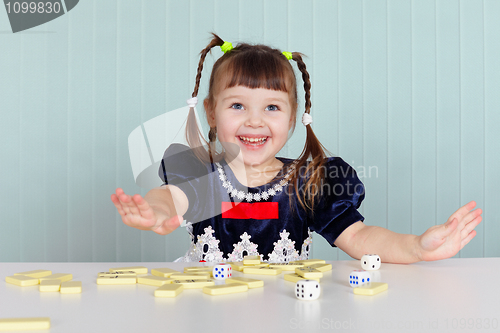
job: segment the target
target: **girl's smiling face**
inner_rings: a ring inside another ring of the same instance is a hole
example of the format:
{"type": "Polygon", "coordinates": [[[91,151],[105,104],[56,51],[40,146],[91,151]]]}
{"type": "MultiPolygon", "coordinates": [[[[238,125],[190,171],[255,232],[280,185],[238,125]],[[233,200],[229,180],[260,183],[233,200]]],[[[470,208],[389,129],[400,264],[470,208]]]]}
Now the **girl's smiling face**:
{"type": "Polygon", "coordinates": [[[239,152],[232,147],[238,146],[245,165],[255,167],[265,167],[274,165],[277,161],[275,157],[285,144],[288,138],[288,134],[294,123],[294,113],[288,92],[261,88],[252,89],[240,85],[224,89],[215,96],[215,109],[210,111],[208,100],[204,102],[209,125],[217,128],[218,139],[224,147],[231,160],[235,159],[239,152]]]}

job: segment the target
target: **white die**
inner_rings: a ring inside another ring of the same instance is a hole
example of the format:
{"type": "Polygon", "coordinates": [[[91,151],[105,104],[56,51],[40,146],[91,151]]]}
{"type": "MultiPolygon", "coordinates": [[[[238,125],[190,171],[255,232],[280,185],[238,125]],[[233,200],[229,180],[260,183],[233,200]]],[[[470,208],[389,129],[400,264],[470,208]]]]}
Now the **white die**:
{"type": "Polygon", "coordinates": [[[371,277],[370,273],[364,270],[355,270],[350,273],[349,282],[352,288],[353,287],[358,287],[371,281],[371,277]]]}
{"type": "Polygon", "coordinates": [[[222,263],[214,265],[214,266],[212,270],[212,274],[213,276],[216,280],[223,280],[232,276],[232,268],[230,264],[222,263]]]}
{"type": "Polygon", "coordinates": [[[298,299],[303,300],[317,300],[320,294],[320,286],[318,281],[314,280],[304,279],[305,280],[300,280],[296,283],[296,287],[295,294],[298,299]]]}
{"type": "Polygon", "coordinates": [[[366,254],[362,256],[361,261],[361,266],[363,270],[376,270],[380,268],[381,266],[381,261],[379,256],[375,254],[366,254]]]}

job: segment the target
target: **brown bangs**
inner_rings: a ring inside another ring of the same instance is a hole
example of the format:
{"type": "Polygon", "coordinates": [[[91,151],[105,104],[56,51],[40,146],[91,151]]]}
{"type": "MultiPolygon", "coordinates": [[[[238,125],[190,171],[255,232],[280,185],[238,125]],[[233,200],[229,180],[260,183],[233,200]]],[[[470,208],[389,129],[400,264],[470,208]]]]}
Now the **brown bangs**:
{"type": "Polygon", "coordinates": [[[218,60],[219,64],[215,63],[211,81],[211,88],[214,80],[218,81],[218,89],[230,88],[239,85],[253,89],[258,88],[264,88],[279,91],[288,92],[295,102],[297,101],[296,81],[293,69],[284,55],[279,51],[263,45],[255,45],[241,44],[218,60]]]}
{"type": "Polygon", "coordinates": [[[264,88],[279,91],[289,92],[292,87],[287,86],[291,81],[290,74],[294,71],[290,68],[285,67],[290,66],[287,62],[281,61],[271,54],[260,52],[243,52],[235,56],[227,62],[227,73],[230,73],[230,76],[226,82],[226,88],[228,88],[240,85],[253,89],[256,88],[264,88]]]}

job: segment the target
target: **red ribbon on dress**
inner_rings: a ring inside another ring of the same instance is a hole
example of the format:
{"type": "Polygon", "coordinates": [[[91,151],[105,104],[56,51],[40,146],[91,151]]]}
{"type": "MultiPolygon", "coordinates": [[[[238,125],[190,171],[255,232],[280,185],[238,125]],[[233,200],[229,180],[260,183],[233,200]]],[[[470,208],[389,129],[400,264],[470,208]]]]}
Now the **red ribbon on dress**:
{"type": "Polygon", "coordinates": [[[243,202],[239,203],[229,202],[222,202],[221,204],[222,218],[237,219],[279,219],[278,202],[263,202],[249,203],[243,202]]]}

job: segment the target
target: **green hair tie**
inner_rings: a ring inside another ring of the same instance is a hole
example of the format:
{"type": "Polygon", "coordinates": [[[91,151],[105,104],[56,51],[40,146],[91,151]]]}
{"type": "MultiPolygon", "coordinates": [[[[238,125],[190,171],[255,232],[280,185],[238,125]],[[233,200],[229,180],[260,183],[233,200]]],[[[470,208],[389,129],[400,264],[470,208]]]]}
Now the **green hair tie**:
{"type": "Polygon", "coordinates": [[[291,52],[287,52],[285,51],[281,53],[289,60],[292,60],[293,56],[291,52]]]}
{"type": "Polygon", "coordinates": [[[221,50],[225,53],[227,53],[227,52],[232,50],[233,48],[232,43],[228,42],[224,42],[222,46],[220,46],[221,50]]]}

